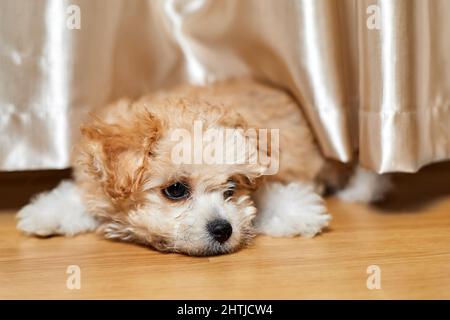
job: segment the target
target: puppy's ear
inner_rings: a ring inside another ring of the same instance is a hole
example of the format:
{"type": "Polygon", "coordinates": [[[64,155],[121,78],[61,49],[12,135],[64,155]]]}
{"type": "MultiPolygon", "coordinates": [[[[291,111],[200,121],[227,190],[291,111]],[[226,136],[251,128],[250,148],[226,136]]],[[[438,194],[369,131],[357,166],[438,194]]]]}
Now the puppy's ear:
{"type": "Polygon", "coordinates": [[[85,173],[98,180],[108,195],[115,200],[127,198],[141,186],[144,172],[156,144],[161,134],[161,122],[151,113],[145,110],[131,116],[127,114],[127,119],[117,118],[108,123],[96,117],[90,125],[82,126],[81,131],[84,138],[80,146],[81,158],[78,164],[83,168],[85,173]]]}

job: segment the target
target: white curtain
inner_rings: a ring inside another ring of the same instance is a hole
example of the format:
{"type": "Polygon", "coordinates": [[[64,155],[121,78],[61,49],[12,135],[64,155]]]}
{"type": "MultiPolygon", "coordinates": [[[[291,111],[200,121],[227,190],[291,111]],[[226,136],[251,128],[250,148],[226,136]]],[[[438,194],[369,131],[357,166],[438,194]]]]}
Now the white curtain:
{"type": "Polygon", "coordinates": [[[450,0],[126,0],[1,0],[0,5],[0,170],[22,170],[68,168],[71,145],[77,138],[79,125],[88,112],[111,100],[124,96],[136,97],[146,92],[184,82],[200,84],[240,75],[251,74],[290,90],[300,103],[326,156],[342,161],[350,161],[357,149],[360,164],[379,172],[398,171],[415,171],[425,164],[450,158],[450,0]]]}

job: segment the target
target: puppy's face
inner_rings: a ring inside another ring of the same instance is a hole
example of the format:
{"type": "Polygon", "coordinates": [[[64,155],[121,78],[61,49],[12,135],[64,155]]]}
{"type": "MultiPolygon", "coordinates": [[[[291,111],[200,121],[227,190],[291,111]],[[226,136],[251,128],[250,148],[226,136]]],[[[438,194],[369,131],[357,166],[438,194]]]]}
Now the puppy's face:
{"type": "MultiPolygon", "coordinates": [[[[256,211],[249,197],[247,188],[243,187],[236,182],[239,178],[221,170],[215,170],[211,168],[180,168],[179,171],[163,170],[156,176],[152,175],[156,179],[149,182],[143,189],[143,199],[141,205],[128,211],[126,224],[113,227],[122,232],[124,225],[134,239],[149,244],[161,251],[173,251],[186,253],[192,255],[207,255],[224,253],[234,251],[249,241],[252,235],[252,220],[256,211]]],[[[107,231],[114,233],[110,224],[107,231]]]]}
{"type": "MultiPolygon", "coordinates": [[[[83,172],[81,180],[88,190],[86,195],[89,211],[96,215],[102,223],[100,230],[109,238],[138,242],[151,246],[161,251],[181,252],[191,255],[212,255],[235,251],[248,242],[253,235],[252,220],[257,212],[248,194],[255,188],[255,180],[263,171],[260,165],[252,164],[207,164],[177,163],[173,162],[173,149],[180,141],[173,141],[171,131],[183,124],[188,131],[193,121],[180,117],[184,121],[172,123],[177,116],[172,113],[164,119],[145,111],[130,118],[118,120],[114,123],[98,121],[83,129],[85,139],[81,146],[81,156],[78,162],[83,172]]],[[[217,126],[217,114],[211,121],[217,126]]],[[[203,119],[208,123],[208,111],[203,119]]]]}

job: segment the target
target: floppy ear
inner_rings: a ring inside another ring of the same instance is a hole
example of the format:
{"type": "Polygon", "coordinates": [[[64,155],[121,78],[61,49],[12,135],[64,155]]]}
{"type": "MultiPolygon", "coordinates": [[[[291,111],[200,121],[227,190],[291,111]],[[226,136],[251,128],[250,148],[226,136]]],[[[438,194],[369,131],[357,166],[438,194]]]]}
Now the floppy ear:
{"type": "Polygon", "coordinates": [[[82,155],[78,164],[81,165],[86,173],[93,178],[99,180],[106,193],[115,200],[127,198],[134,192],[138,190],[141,185],[144,172],[153,149],[161,134],[161,123],[154,115],[146,110],[144,110],[125,120],[119,118],[112,122],[106,122],[98,118],[88,125],[82,126],[81,131],[84,138],[80,146],[80,150],[82,155]]]}

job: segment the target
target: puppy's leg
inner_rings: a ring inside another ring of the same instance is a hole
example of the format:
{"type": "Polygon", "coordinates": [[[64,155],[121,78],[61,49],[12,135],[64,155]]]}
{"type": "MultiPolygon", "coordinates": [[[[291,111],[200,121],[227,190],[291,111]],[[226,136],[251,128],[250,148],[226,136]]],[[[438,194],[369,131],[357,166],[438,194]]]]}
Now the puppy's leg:
{"type": "Polygon", "coordinates": [[[17,216],[18,221],[17,228],[27,234],[31,234],[40,236],[59,235],[63,235],[72,236],[79,233],[96,230],[97,224],[96,220],[86,212],[80,195],[75,184],[71,181],[62,181],[56,188],[49,192],[42,193],[35,197],[31,202],[20,210],[17,216]]]}
{"type": "Polygon", "coordinates": [[[255,226],[258,232],[269,235],[283,237],[300,235],[308,237],[314,236],[327,226],[331,218],[327,211],[322,198],[314,191],[312,186],[296,182],[285,185],[278,183],[268,183],[264,185],[254,194],[254,198],[258,213],[255,219],[255,226]]]}
{"type": "Polygon", "coordinates": [[[355,171],[348,184],[345,188],[337,193],[337,195],[341,200],[349,202],[360,202],[367,203],[382,200],[384,196],[392,187],[390,177],[386,175],[380,175],[376,173],[358,166],[357,166],[355,171]]]}

